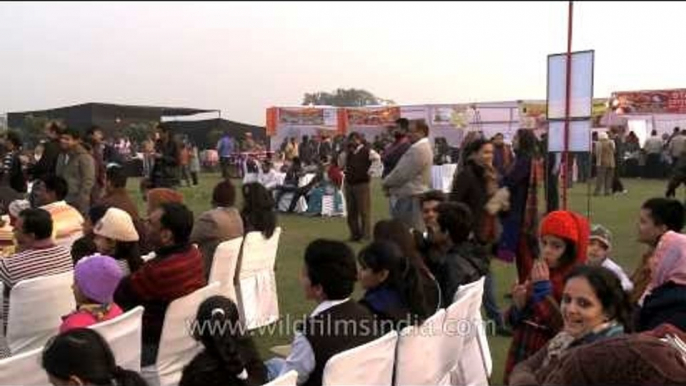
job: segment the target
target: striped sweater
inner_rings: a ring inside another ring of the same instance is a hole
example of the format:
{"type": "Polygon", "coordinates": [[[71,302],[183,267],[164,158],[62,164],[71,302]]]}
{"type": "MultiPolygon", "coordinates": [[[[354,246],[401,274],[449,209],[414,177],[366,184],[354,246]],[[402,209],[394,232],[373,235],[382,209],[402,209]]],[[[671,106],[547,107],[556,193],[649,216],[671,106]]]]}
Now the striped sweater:
{"type": "Polygon", "coordinates": [[[62,246],[56,245],[50,240],[43,240],[35,243],[31,248],[0,260],[0,279],[5,287],[5,292],[3,306],[3,315],[9,316],[9,290],[19,282],[23,280],[67,272],[73,270],[73,265],[69,250],[62,246]]]}
{"type": "Polygon", "coordinates": [[[58,201],[53,203],[42,206],[41,208],[49,212],[53,222],[53,238],[57,244],[70,247],[75,241],[83,236],[82,230],[83,228],[84,218],[78,210],[64,201],[58,201]]]}
{"type": "Polygon", "coordinates": [[[122,279],[115,293],[115,302],[126,310],[142,305],[146,308],[143,315],[143,343],[157,346],[159,344],[165,313],[170,302],[174,300],[189,294],[205,285],[203,262],[202,255],[195,246],[184,245],[163,248],[156,251],[156,257],[150,260],[134,273],[122,279]]]}

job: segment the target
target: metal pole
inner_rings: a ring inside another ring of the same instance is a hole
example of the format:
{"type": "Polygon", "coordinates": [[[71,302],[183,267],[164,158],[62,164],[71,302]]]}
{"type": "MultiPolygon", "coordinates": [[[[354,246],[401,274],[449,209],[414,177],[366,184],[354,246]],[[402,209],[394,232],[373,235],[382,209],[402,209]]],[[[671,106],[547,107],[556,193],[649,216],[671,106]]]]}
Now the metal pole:
{"type": "Polygon", "coordinates": [[[569,167],[568,163],[569,143],[569,123],[571,88],[571,59],[572,37],[573,13],[573,1],[569,1],[568,14],[568,31],[566,73],[566,87],[565,110],[564,140],[563,161],[563,197],[563,209],[567,210],[568,206],[567,193],[568,177],[569,167]]]}

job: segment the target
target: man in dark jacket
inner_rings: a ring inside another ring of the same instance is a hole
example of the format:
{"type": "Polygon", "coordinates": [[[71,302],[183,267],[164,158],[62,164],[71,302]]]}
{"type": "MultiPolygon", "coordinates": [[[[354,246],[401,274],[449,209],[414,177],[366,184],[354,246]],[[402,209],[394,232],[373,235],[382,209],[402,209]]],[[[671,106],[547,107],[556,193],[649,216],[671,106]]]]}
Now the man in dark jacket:
{"type": "Polygon", "coordinates": [[[45,132],[48,139],[43,145],[44,150],[39,161],[30,168],[29,167],[28,174],[32,180],[38,180],[50,175],[54,175],[56,170],[57,160],[61,152],[60,143],[60,137],[64,129],[56,123],[52,121],[46,128],[45,132]]]}
{"type": "Polygon", "coordinates": [[[179,156],[180,152],[177,143],[173,140],[172,135],[168,126],[160,123],[157,128],[158,139],[155,145],[155,161],[152,172],[151,188],[156,188],[160,187],[167,188],[173,188],[179,184],[179,175],[178,171],[179,165],[179,156]]]}
{"type": "Polygon", "coordinates": [[[370,146],[364,142],[360,134],[355,131],[349,135],[348,150],[345,157],[345,196],[348,215],[347,218],[351,241],[359,241],[363,239],[369,239],[371,230],[371,202],[370,177],[369,170],[372,164],[371,159],[370,146]]]}
{"type": "Polygon", "coordinates": [[[95,164],[91,155],[80,143],[80,134],[76,129],[68,128],[62,134],[60,139],[62,151],[58,158],[55,174],[67,181],[68,187],[68,193],[66,198],[66,202],[77,209],[82,214],[86,216],[90,207],[92,190],[95,183],[95,164]]]}
{"type": "Polygon", "coordinates": [[[397,127],[395,128],[393,133],[395,140],[392,144],[385,149],[382,156],[382,162],[384,167],[382,175],[384,179],[395,167],[404,154],[410,147],[412,145],[407,135],[409,128],[409,121],[404,118],[399,118],[396,122],[397,127]]]}

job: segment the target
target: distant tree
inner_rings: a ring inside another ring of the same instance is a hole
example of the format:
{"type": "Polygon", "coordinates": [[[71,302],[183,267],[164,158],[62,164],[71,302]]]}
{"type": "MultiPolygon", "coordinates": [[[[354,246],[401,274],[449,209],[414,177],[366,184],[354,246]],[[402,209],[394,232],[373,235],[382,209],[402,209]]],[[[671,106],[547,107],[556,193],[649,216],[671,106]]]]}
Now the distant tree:
{"type": "MultiPolygon", "coordinates": [[[[42,138],[43,139],[46,126],[53,120],[43,116],[37,116],[29,115],[24,118],[23,126],[20,128],[15,127],[11,129],[16,131],[21,134],[22,139],[24,143],[24,148],[32,148],[39,144],[42,138]]],[[[59,120],[54,121],[63,125],[63,122],[59,120]]]]}
{"type": "Polygon", "coordinates": [[[372,105],[382,105],[380,104],[395,105],[394,101],[388,99],[384,99],[376,96],[370,92],[362,89],[343,89],[339,88],[332,93],[326,92],[305,93],[303,99],[302,105],[327,105],[339,107],[358,107],[372,105]]]}
{"type": "Polygon", "coordinates": [[[148,139],[152,137],[157,122],[140,122],[138,123],[133,123],[126,127],[123,131],[122,135],[130,140],[133,143],[139,144],[148,139]]]}

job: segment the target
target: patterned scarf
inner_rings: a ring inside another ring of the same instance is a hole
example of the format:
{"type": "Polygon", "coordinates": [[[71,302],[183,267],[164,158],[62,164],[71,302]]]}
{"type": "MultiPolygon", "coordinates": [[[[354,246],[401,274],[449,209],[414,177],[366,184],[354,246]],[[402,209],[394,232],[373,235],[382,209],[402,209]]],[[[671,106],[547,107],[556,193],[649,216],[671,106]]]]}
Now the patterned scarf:
{"type": "Polygon", "coordinates": [[[619,325],[616,321],[610,321],[597,326],[582,337],[576,338],[569,333],[565,331],[560,332],[549,342],[547,355],[543,362],[542,367],[546,367],[551,361],[558,358],[567,351],[567,349],[574,345],[589,343],[606,338],[622,334],[624,331],[623,326],[619,325]]]}
{"type": "Polygon", "coordinates": [[[82,304],[77,307],[77,311],[84,311],[90,314],[99,322],[105,320],[111,309],[111,302],[106,304],[82,304]]]}

